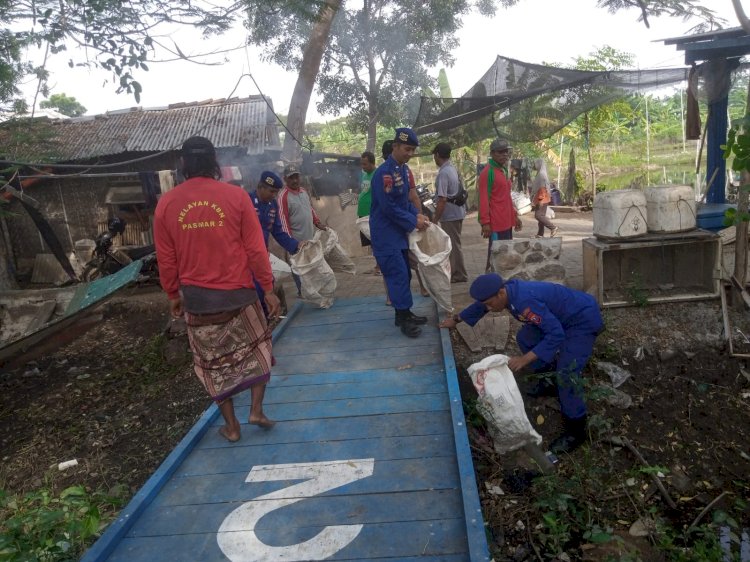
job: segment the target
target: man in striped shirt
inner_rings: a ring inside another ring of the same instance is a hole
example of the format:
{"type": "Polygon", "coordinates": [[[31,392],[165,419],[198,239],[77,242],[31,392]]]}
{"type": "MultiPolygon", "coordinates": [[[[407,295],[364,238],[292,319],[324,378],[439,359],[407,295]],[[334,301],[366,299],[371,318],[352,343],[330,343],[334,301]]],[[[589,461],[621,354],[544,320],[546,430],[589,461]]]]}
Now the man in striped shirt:
{"type": "MultiPolygon", "coordinates": [[[[280,192],[277,199],[280,211],[280,217],[283,227],[295,239],[299,242],[310,240],[314,237],[316,227],[325,231],[326,227],[320,221],[313,208],[310,196],[300,184],[300,170],[293,164],[285,166],[284,173],[285,186],[280,192]]],[[[293,273],[293,278],[298,291],[298,296],[301,296],[301,283],[299,277],[293,273]]]]}

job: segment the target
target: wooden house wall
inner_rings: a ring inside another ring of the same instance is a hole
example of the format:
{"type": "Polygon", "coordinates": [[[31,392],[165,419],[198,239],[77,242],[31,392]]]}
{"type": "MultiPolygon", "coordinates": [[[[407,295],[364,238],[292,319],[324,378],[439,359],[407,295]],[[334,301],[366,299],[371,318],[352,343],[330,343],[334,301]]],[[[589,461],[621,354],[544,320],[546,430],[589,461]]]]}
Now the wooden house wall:
{"type": "MultiPolygon", "coordinates": [[[[109,188],[128,185],[141,185],[138,175],[113,177],[79,178],[52,178],[39,181],[25,190],[28,195],[39,202],[39,211],[47,219],[66,253],[72,252],[76,241],[84,239],[93,239],[106,229],[106,223],[113,215],[112,207],[104,202],[109,188]]],[[[30,276],[36,254],[52,252],[42,238],[35,224],[18,200],[13,199],[9,209],[13,214],[7,219],[16,271],[19,276],[30,276]]],[[[218,158],[222,166],[238,166],[243,177],[242,184],[248,191],[255,187],[263,169],[277,169],[277,153],[258,156],[248,156],[243,148],[219,150],[218,158]]],[[[153,208],[138,216],[126,211],[118,214],[127,222],[126,235],[115,240],[117,245],[138,245],[152,243],[153,239],[151,235],[153,208]]],[[[178,157],[175,151],[154,158],[106,170],[114,173],[164,170],[177,168],[178,157]]],[[[125,161],[141,157],[144,154],[125,154],[107,162],[125,161]]],[[[90,173],[104,173],[98,169],[90,169],[90,173]]]]}

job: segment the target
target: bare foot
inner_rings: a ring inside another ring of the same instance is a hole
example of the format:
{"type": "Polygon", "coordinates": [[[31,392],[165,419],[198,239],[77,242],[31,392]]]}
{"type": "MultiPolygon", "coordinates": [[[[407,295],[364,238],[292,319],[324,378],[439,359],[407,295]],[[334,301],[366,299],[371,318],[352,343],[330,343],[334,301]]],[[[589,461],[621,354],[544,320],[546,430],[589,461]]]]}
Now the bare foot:
{"type": "Polygon", "coordinates": [[[233,443],[239,441],[240,437],[240,433],[239,430],[234,432],[229,429],[226,425],[219,427],[218,433],[228,441],[233,443]]]}
{"type": "Polygon", "coordinates": [[[391,299],[387,299],[385,304],[388,306],[392,306],[392,304],[390,300],[391,299]]]}
{"type": "Polygon", "coordinates": [[[421,288],[420,290],[421,296],[426,297],[430,296],[429,295],[429,293],[425,288],[421,288]]]}
{"type": "Polygon", "coordinates": [[[261,427],[265,429],[270,429],[275,426],[276,422],[268,418],[264,415],[263,417],[259,418],[254,418],[250,417],[247,422],[251,425],[255,425],[261,427]]]}

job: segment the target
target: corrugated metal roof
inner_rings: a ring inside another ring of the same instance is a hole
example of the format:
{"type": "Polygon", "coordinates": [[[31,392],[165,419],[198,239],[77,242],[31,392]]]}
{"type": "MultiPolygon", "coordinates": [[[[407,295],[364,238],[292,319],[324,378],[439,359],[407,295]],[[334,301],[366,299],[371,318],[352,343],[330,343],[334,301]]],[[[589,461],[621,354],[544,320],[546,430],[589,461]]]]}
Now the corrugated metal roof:
{"type": "Polygon", "coordinates": [[[50,121],[48,126],[51,136],[38,143],[26,142],[22,150],[16,153],[16,157],[29,157],[45,155],[47,161],[52,153],[55,161],[74,161],[129,152],[156,152],[179,148],[185,139],[193,135],[200,135],[209,138],[216,148],[243,147],[250,154],[262,154],[267,148],[279,148],[280,143],[277,123],[263,98],[257,96],[247,98],[174,104],[160,108],[135,108],[108,112],[102,115],[73,118],[62,121],[50,121]]]}

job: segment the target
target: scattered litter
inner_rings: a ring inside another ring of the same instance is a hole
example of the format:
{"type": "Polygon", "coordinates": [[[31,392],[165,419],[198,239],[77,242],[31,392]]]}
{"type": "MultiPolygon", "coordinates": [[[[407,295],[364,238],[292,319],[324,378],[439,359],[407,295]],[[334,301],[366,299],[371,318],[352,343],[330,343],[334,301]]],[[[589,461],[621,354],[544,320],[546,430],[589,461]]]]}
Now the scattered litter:
{"type": "Polygon", "coordinates": [[[612,363],[599,361],[597,364],[597,368],[598,368],[610,376],[613,388],[617,388],[620,386],[631,376],[630,372],[612,363]]]}
{"type": "Polygon", "coordinates": [[[656,531],[656,524],[654,520],[649,518],[640,518],[632,524],[629,530],[629,535],[637,537],[645,537],[649,536],[656,531]]]}
{"type": "Polygon", "coordinates": [[[496,485],[491,485],[489,482],[485,482],[485,486],[487,490],[488,493],[493,496],[500,496],[505,495],[505,493],[502,489],[502,488],[496,485]]]}
{"type": "Polygon", "coordinates": [[[67,469],[78,465],[78,463],[77,459],[73,459],[68,461],[60,462],[58,465],[58,471],[62,471],[67,469]]]}
{"type": "Polygon", "coordinates": [[[659,357],[662,362],[665,362],[670,360],[676,357],[678,353],[674,350],[670,349],[665,349],[659,353],[659,357]]]}
{"type": "Polygon", "coordinates": [[[525,530],[525,525],[522,520],[518,520],[515,525],[515,528],[518,530],[525,530]]]}
{"type": "Polygon", "coordinates": [[[750,344],[750,339],[737,327],[736,326],[735,330],[742,338],[745,344],[750,344]]]}
{"type": "Polygon", "coordinates": [[[614,388],[604,387],[608,390],[604,398],[608,404],[614,407],[622,409],[626,409],[631,406],[633,401],[631,396],[624,392],[614,388]]]}
{"type": "Polygon", "coordinates": [[[645,355],[643,346],[641,346],[636,349],[634,356],[635,361],[642,361],[645,357],[645,355]]]}

